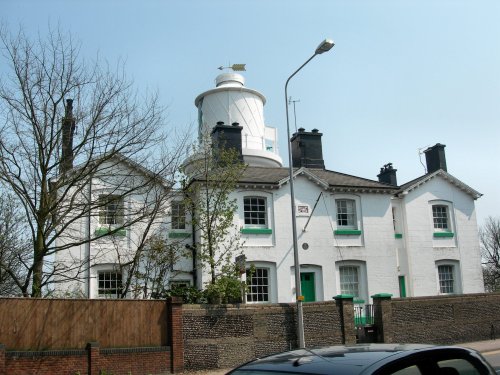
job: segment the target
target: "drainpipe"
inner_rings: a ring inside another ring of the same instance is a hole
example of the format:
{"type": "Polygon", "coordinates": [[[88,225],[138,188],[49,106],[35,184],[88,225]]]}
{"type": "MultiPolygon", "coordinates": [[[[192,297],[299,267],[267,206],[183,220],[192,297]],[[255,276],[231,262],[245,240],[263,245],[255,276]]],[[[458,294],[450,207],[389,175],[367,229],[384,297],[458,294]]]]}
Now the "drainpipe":
{"type": "Polygon", "coordinates": [[[91,213],[92,191],[92,174],[89,179],[88,198],[88,202],[89,206],[88,209],[87,232],[88,237],[87,238],[87,242],[86,246],[87,252],[86,256],[87,270],[87,298],[91,299],[91,288],[90,284],[91,278],[90,266],[91,262],[90,263],[91,257],[91,213]]]}
{"type": "Polygon", "coordinates": [[[197,250],[196,245],[196,235],[195,228],[192,222],[193,222],[192,218],[193,218],[195,214],[195,207],[193,202],[191,205],[191,213],[192,217],[191,216],[192,238],[192,245],[186,245],[186,247],[190,249],[192,253],[192,272],[193,284],[196,288],[197,286],[197,261],[196,254],[197,250]]]}
{"type": "MultiPolygon", "coordinates": [[[[191,250],[192,256],[192,270],[191,272],[193,280],[193,284],[196,288],[197,281],[197,277],[196,260],[196,245],[192,245],[186,244],[185,247],[190,250],[191,250]]],[[[194,234],[193,237],[194,239],[194,234]]]]}

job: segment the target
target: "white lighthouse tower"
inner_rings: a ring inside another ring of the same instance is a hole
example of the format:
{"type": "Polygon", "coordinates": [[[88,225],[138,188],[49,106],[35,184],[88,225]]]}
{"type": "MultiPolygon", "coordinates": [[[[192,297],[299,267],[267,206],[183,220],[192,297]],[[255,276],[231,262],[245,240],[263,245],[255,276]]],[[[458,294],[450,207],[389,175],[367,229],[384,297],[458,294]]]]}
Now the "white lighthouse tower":
{"type": "Polygon", "coordinates": [[[264,122],[263,108],[266,101],[265,97],[259,92],[244,86],[245,81],[242,75],[235,73],[224,73],[216,76],[216,88],[200,93],[195,100],[195,104],[198,109],[198,128],[200,139],[211,132],[212,128],[218,123],[222,122],[228,126],[237,123],[243,128],[241,134],[243,161],[250,166],[282,167],[282,160],[278,152],[277,130],[271,127],[267,127],[264,122]]]}

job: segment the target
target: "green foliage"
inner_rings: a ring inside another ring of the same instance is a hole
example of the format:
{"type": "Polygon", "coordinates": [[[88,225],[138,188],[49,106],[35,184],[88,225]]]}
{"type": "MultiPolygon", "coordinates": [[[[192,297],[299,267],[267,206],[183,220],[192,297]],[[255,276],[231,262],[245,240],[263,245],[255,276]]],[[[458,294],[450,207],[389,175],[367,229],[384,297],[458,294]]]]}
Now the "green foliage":
{"type": "Polygon", "coordinates": [[[239,272],[234,264],[227,264],[222,267],[221,272],[216,279],[215,282],[209,283],[204,291],[204,293],[209,303],[241,303],[246,284],[241,280],[239,272]]]}
{"type": "Polygon", "coordinates": [[[186,258],[191,256],[190,252],[186,249],[184,243],[181,241],[166,239],[159,235],[152,235],[147,241],[146,245],[143,250],[139,255],[138,265],[134,272],[132,291],[134,298],[151,298],[156,299],[165,298],[170,296],[168,286],[170,279],[176,276],[176,271],[173,271],[175,263],[181,259],[186,258]]]}
{"type": "Polygon", "coordinates": [[[153,296],[153,298],[157,298],[161,299],[171,297],[182,297],[183,303],[188,304],[192,304],[201,303],[205,302],[205,297],[204,293],[193,286],[189,286],[177,285],[174,284],[170,289],[163,291],[158,295],[153,296]]]}

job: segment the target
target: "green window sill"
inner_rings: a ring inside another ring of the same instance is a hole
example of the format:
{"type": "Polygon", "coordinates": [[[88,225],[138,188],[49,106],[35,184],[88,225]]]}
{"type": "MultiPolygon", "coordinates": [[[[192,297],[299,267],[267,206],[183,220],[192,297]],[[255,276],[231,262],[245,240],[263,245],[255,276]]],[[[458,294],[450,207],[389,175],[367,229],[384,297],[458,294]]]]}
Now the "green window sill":
{"type": "MultiPolygon", "coordinates": [[[[111,232],[112,230],[112,229],[104,227],[98,227],[100,228],[96,228],[94,233],[97,237],[105,235],[111,232]]],[[[112,234],[114,236],[126,237],[126,230],[124,229],[120,229],[112,234]]]]}
{"type": "Polygon", "coordinates": [[[169,238],[186,238],[190,237],[190,233],[184,232],[170,232],[168,235],[169,238]]]}
{"type": "Polygon", "coordinates": [[[241,228],[240,231],[243,234],[272,234],[272,229],[268,228],[241,228]]]}
{"type": "Polygon", "coordinates": [[[403,234],[399,233],[395,233],[395,237],[396,239],[400,239],[403,238],[403,234]]]}
{"type": "Polygon", "coordinates": [[[434,232],[433,235],[433,237],[454,237],[454,233],[452,232],[434,232]]]}
{"type": "Polygon", "coordinates": [[[334,233],[336,235],[361,235],[361,230],[335,230],[334,233]]]}

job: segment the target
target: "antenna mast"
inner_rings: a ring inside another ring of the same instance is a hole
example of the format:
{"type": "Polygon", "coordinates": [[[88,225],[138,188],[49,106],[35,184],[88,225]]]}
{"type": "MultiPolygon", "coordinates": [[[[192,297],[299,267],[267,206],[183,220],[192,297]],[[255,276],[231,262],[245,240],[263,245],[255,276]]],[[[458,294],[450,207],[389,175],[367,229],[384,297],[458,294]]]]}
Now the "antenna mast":
{"type": "Polygon", "coordinates": [[[289,105],[293,103],[294,120],[295,126],[295,132],[297,132],[297,128],[296,113],[296,108],[295,103],[300,102],[300,100],[292,100],[292,97],[290,96],[288,101],[288,105],[289,105]]]}

